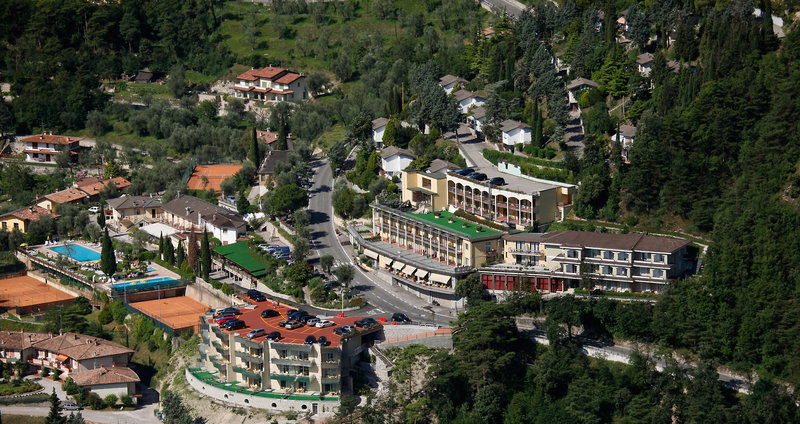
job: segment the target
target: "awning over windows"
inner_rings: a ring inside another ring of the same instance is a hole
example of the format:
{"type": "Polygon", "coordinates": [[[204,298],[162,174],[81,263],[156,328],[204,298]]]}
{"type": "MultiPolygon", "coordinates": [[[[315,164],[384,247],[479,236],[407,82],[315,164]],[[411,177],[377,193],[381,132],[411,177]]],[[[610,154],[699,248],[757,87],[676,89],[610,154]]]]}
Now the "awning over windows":
{"type": "Polygon", "coordinates": [[[389,266],[393,263],[393,259],[386,256],[381,256],[380,259],[380,265],[383,266],[389,266]]]}
{"type": "Polygon", "coordinates": [[[416,276],[420,278],[424,278],[429,272],[425,270],[421,269],[417,269],[415,273],[416,276]]]}
{"type": "Polygon", "coordinates": [[[396,261],[392,264],[392,268],[395,270],[399,270],[398,271],[404,268],[405,266],[405,264],[401,262],[397,261],[396,261]]]}
{"type": "Polygon", "coordinates": [[[58,361],[63,362],[67,361],[69,359],[68,356],[67,356],[63,354],[58,354],[56,358],[58,361]]]}
{"type": "Polygon", "coordinates": [[[432,281],[444,284],[448,284],[451,278],[450,276],[432,273],[429,278],[432,281]]]}
{"type": "Polygon", "coordinates": [[[367,249],[365,249],[364,252],[364,254],[368,257],[372,259],[378,259],[378,253],[375,252],[367,249]]]}
{"type": "Polygon", "coordinates": [[[401,271],[407,275],[413,275],[416,270],[417,272],[417,268],[410,265],[408,265],[401,271]]]}

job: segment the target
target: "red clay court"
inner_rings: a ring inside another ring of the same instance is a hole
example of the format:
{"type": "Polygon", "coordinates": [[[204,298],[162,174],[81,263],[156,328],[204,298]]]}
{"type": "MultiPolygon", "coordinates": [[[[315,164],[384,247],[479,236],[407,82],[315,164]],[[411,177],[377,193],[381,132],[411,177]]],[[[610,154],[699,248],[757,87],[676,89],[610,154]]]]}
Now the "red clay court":
{"type": "MultiPolygon", "coordinates": [[[[287,311],[294,308],[282,304],[277,307],[272,308],[272,301],[268,301],[262,302],[256,302],[257,307],[254,309],[239,309],[242,314],[236,317],[245,322],[246,327],[242,329],[230,331],[222,330],[230,333],[238,333],[245,338],[247,333],[256,328],[264,328],[266,332],[264,336],[253,339],[260,342],[272,331],[279,331],[282,337],[278,342],[287,343],[302,344],[308,335],[312,335],[316,337],[325,336],[329,342],[329,346],[334,347],[340,344],[340,336],[333,332],[334,328],[346,325],[353,325],[355,321],[361,320],[361,317],[347,317],[341,318],[337,317],[327,318],[329,320],[335,322],[334,326],[323,328],[310,327],[306,325],[296,329],[291,330],[278,326],[278,323],[287,319],[287,311]],[[273,309],[278,311],[280,315],[272,318],[261,318],[261,312],[266,309],[273,309]]],[[[377,329],[381,327],[374,327],[372,330],[377,329]]]]}
{"type": "Polygon", "coordinates": [[[190,328],[196,333],[198,331],[199,317],[203,315],[208,308],[204,305],[186,296],[178,296],[167,298],[131,303],[129,305],[134,308],[153,319],[159,321],[168,326],[177,332],[186,331],[190,328]]]}
{"type": "Polygon", "coordinates": [[[54,306],[59,305],[69,304],[74,300],[75,296],[52,287],[34,278],[25,275],[10,278],[0,279],[0,308],[11,309],[16,309],[16,313],[21,314],[27,314],[47,310],[54,306]]]}

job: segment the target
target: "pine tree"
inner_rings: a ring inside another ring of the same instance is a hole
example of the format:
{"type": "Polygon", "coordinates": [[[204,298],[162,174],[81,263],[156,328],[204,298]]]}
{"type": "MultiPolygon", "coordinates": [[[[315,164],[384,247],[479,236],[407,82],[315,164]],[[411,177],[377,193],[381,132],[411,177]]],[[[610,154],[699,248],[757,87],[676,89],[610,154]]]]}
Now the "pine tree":
{"type": "Polygon", "coordinates": [[[197,241],[196,234],[193,228],[192,228],[189,235],[187,249],[187,259],[190,266],[192,270],[196,272],[197,268],[197,255],[198,251],[197,246],[197,241]]]}
{"type": "Polygon", "coordinates": [[[116,271],[116,259],[114,255],[114,250],[113,245],[108,233],[108,229],[105,227],[104,234],[102,243],[101,256],[101,269],[105,274],[109,276],[113,275],[116,271]]]}
{"type": "Polygon", "coordinates": [[[45,424],[65,424],[65,418],[61,414],[61,409],[60,402],[55,392],[54,387],[52,393],[50,396],[50,410],[48,416],[46,417],[45,424]]]}
{"type": "Polygon", "coordinates": [[[211,266],[211,258],[210,253],[209,240],[208,235],[206,230],[204,230],[201,249],[201,273],[203,278],[207,280],[210,272],[211,266]]]}
{"type": "Polygon", "coordinates": [[[181,267],[185,258],[185,251],[183,245],[182,240],[180,240],[176,251],[176,261],[175,263],[176,267],[181,267]]]}
{"type": "Polygon", "coordinates": [[[542,147],[543,129],[543,115],[537,104],[536,113],[536,117],[537,123],[535,127],[536,131],[533,134],[534,145],[538,147],[542,147]]]}

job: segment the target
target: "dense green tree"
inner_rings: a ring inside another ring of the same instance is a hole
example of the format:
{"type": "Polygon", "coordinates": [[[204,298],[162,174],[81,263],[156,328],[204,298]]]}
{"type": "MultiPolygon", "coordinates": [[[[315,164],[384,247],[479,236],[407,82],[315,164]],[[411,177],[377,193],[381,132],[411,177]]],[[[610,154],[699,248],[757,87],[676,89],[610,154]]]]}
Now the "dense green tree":
{"type": "Polygon", "coordinates": [[[201,245],[200,268],[202,277],[206,280],[208,280],[211,269],[211,255],[209,243],[209,239],[207,231],[204,228],[203,235],[201,245]]]}
{"type": "Polygon", "coordinates": [[[308,197],[305,191],[296,185],[292,184],[283,186],[277,188],[272,196],[270,204],[270,208],[273,213],[280,216],[286,216],[303,207],[307,206],[308,202],[308,197]]]}
{"type": "Polygon", "coordinates": [[[50,404],[50,409],[48,414],[44,422],[47,424],[63,424],[67,421],[65,419],[61,414],[61,409],[60,402],[55,392],[54,388],[49,398],[50,404]]]}
{"type": "Polygon", "coordinates": [[[457,281],[455,289],[455,294],[460,298],[466,298],[468,306],[472,306],[484,299],[485,287],[481,282],[478,273],[473,273],[466,277],[457,281]]]}
{"type": "Polygon", "coordinates": [[[101,252],[101,269],[107,276],[111,276],[115,274],[117,265],[114,249],[111,239],[109,236],[107,227],[104,231],[101,252]]]}

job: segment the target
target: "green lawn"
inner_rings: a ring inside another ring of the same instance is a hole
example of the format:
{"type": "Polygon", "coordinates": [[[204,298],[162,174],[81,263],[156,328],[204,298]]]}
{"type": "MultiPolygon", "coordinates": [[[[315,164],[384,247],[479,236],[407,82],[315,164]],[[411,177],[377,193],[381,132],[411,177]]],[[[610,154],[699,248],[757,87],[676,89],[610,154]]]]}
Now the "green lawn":
{"type": "Polygon", "coordinates": [[[340,123],[337,123],[320,136],[317,140],[318,144],[322,149],[326,151],[334,144],[344,139],[346,131],[346,129],[344,125],[340,123]]]}

